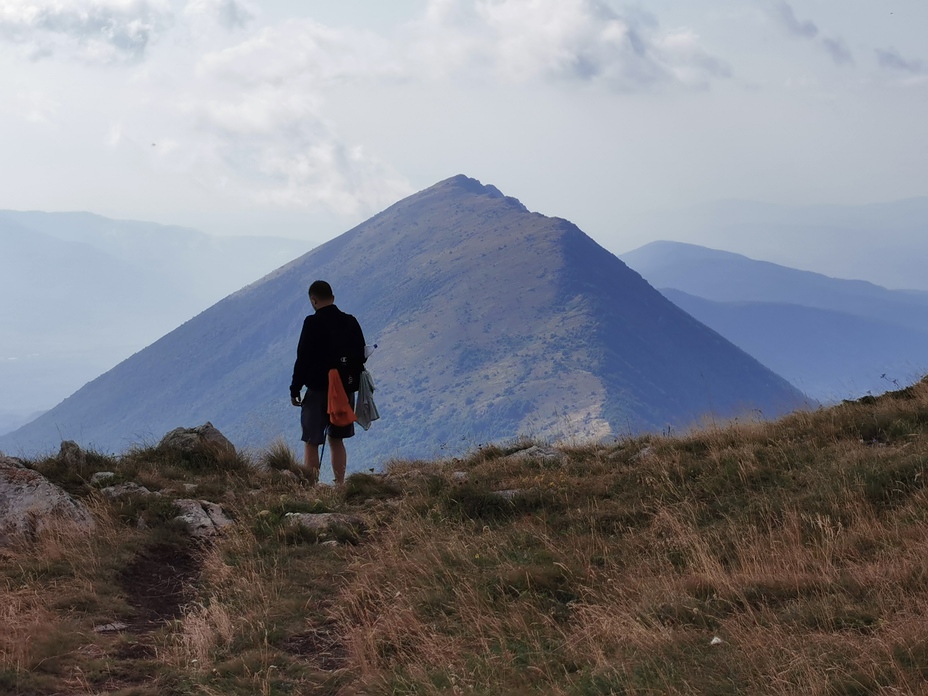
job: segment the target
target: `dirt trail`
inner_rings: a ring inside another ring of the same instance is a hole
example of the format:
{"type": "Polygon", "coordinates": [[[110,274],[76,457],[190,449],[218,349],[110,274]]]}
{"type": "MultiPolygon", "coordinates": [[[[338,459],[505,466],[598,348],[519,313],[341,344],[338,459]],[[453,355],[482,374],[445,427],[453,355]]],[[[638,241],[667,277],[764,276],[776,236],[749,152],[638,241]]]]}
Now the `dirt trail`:
{"type": "Polygon", "coordinates": [[[121,585],[126,593],[129,604],[138,610],[138,616],[131,626],[134,631],[152,630],[166,621],[178,618],[184,605],[190,602],[195,594],[195,587],[199,578],[202,564],[199,549],[194,545],[184,546],[160,543],[149,547],[139,553],[121,574],[121,585]]]}

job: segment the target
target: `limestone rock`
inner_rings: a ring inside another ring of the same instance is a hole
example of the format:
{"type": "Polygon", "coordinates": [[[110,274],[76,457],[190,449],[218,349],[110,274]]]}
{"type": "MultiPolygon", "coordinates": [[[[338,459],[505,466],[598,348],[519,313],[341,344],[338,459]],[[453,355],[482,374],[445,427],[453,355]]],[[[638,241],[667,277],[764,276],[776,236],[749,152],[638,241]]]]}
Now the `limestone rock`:
{"type": "Polygon", "coordinates": [[[26,468],[23,464],[22,460],[17,458],[4,455],[0,452],[0,466],[4,466],[12,468],[26,468]]]}
{"type": "Polygon", "coordinates": [[[363,532],[367,526],[360,517],[339,513],[288,513],[286,516],[292,525],[298,525],[310,530],[322,533],[328,532],[338,528],[347,528],[357,533],[363,532]]]}
{"type": "Polygon", "coordinates": [[[187,428],[179,427],[167,433],[160,442],[158,446],[188,451],[192,451],[206,447],[233,454],[236,452],[234,445],[217,429],[209,422],[208,422],[194,428],[187,428]]]}
{"type": "Polygon", "coordinates": [[[149,496],[161,494],[151,491],[146,487],[134,482],[127,482],[113,486],[101,489],[101,493],[111,498],[117,498],[132,495],[149,496]]]}
{"type": "Polygon", "coordinates": [[[564,454],[550,446],[544,445],[535,445],[518,451],[508,456],[508,458],[522,460],[528,459],[538,461],[545,463],[559,463],[565,458],[564,454]]]}
{"type": "Polygon", "coordinates": [[[101,471],[93,474],[90,479],[90,483],[93,485],[99,484],[109,480],[115,477],[115,473],[107,471],[101,471]]]}
{"type": "Polygon", "coordinates": [[[205,500],[180,499],[173,502],[182,513],[174,520],[186,523],[191,535],[198,538],[205,538],[217,535],[225,528],[233,524],[219,505],[205,500]]]}
{"type": "Polygon", "coordinates": [[[0,546],[20,538],[30,538],[41,532],[62,526],[85,532],[93,530],[96,524],[87,508],[39,473],[23,466],[18,460],[0,456],[0,546]]]}
{"type": "Polygon", "coordinates": [[[76,442],[72,441],[63,441],[60,446],[59,459],[68,462],[69,464],[76,465],[82,464],[85,457],[84,452],[76,442]]]}

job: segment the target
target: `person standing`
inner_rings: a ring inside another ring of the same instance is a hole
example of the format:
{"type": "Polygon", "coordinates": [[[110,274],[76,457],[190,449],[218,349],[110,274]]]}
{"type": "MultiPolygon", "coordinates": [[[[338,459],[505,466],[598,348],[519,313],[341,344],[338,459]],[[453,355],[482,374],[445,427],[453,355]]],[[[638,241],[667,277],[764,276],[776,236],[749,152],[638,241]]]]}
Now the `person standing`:
{"type": "Polygon", "coordinates": [[[291,405],[301,407],[301,439],[304,443],[304,465],[307,477],[314,484],[318,481],[320,466],[319,446],[323,445],[328,436],[335,485],[343,485],[347,466],[347,453],[343,439],[354,436],[354,424],[337,426],[330,423],[327,411],[328,399],[329,369],[337,369],[352,408],[365,361],[365,341],[361,327],[354,316],[343,312],[335,305],[335,299],[330,283],[317,279],[309,287],[309,300],[315,312],[305,318],[300,336],[290,389],[291,405]],[[301,397],[303,386],[308,389],[301,397]]]}

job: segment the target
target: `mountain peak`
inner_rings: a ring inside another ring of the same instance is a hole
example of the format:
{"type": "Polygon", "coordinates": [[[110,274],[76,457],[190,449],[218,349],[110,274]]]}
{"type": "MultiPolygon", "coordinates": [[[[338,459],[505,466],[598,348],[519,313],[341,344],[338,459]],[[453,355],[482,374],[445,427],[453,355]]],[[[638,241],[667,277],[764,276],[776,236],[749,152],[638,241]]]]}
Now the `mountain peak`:
{"type": "Polygon", "coordinates": [[[802,395],[741,351],[679,310],[615,257],[566,220],[528,212],[520,202],[473,178],[457,175],[413,195],[210,308],[94,382],[8,440],[14,443],[61,436],[91,438],[96,446],[123,448],[137,435],[140,422],[160,433],[184,423],[212,421],[238,445],[263,446],[282,433],[298,433],[287,389],[300,327],[309,310],[305,289],[312,278],[331,279],[340,307],[358,317],[369,342],[381,345],[370,360],[383,421],[357,439],[352,461],[368,466],[396,456],[428,456],[527,434],[550,438],[599,438],[696,422],[707,411],[723,419],[758,407],[771,416],[802,404],[802,395]]]}
{"type": "Polygon", "coordinates": [[[514,197],[507,196],[498,188],[491,184],[483,184],[479,180],[462,174],[458,174],[435,184],[419,193],[453,193],[486,196],[493,199],[504,199],[513,203],[523,210],[527,210],[523,204],[514,197]]]}

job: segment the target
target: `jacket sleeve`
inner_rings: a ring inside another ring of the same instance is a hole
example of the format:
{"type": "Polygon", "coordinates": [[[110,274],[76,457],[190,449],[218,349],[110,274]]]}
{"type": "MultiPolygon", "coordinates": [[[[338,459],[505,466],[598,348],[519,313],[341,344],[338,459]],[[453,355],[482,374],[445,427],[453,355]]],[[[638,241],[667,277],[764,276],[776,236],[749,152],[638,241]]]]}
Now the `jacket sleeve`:
{"type": "Polygon", "coordinates": [[[297,349],[297,356],[294,365],[292,378],[290,388],[290,393],[291,397],[298,397],[300,394],[305,383],[305,378],[307,363],[309,356],[309,349],[312,331],[309,316],[304,321],[297,349]]]}

